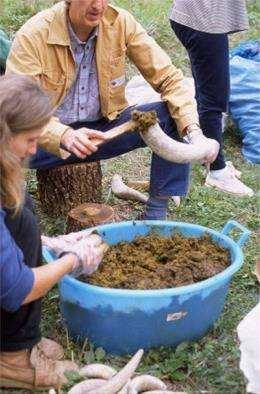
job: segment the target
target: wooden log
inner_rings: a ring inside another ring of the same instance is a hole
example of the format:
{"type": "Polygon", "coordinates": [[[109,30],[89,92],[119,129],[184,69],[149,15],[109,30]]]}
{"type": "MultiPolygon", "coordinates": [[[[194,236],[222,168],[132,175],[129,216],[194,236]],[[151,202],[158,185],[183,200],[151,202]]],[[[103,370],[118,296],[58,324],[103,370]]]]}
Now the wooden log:
{"type": "Polygon", "coordinates": [[[67,220],[66,232],[68,233],[81,230],[87,228],[106,223],[115,221],[115,214],[113,208],[109,206],[104,204],[89,203],[85,203],[73,209],[68,213],[67,220]]]}
{"type": "Polygon", "coordinates": [[[102,196],[102,174],[100,164],[99,162],[94,162],[92,163],[85,163],[65,165],[49,169],[37,170],[36,174],[38,182],[37,187],[39,202],[40,200],[42,211],[52,217],[67,217],[68,212],[73,208],[85,202],[101,202],[102,196]]]}

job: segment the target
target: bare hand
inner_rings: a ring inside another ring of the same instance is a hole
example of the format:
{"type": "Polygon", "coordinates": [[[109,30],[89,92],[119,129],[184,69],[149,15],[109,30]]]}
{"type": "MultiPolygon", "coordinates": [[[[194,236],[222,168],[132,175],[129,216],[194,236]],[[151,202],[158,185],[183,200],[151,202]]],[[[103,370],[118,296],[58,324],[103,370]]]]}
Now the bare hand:
{"type": "Polygon", "coordinates": [[[72,129],[68,129],[62,136],[61,140],[61,144],[70,152],[74,154],[79,158],[83,159],[87,156],[97,151],[98,147],[90,140],[93,139],[101,141],[106,140],[106,136],[103,132],[86,128],[85,127],[76,130],[72,129]]]}
{"type": "Polygon", "coordinates": [[[203,156],[204,156],[201,162],[207,165],[215,161],[217,156],[219,152],[220,145],[219,144],[216,140],[209,138],[207,138],[202,132],[198,132],[197,131],[190,133],[190,143],[196,145],[201,152],[203,152],[203,156]]]}
{"type": "Polygon", "coordinates": [[[203,142],[205,151],[205,155],[202,161],[202,163],[207,164],[205,165],[210,164],[214,162],[219,152],[220,145],[219,144],[216,140],[209,138],[203,136],[204,141],[203,142]]]}

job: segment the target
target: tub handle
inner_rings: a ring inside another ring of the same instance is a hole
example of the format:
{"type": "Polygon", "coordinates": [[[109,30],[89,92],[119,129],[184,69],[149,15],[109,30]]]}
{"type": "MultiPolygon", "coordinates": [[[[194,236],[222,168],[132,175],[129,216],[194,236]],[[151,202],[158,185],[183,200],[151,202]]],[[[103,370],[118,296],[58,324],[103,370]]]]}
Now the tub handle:
{"type": "Polygon", "coordinates": [[[228,235],[230,231],[234,228],[236,228],[242,231],[242,233],[239,238],[239,239],[235,241],[241,248],[245,243],[249,237],[251,233],[252,232],[236,221],[234,220],[229,220],[225,225],[222,230],[221,233],[225,235],[228,235]]]}

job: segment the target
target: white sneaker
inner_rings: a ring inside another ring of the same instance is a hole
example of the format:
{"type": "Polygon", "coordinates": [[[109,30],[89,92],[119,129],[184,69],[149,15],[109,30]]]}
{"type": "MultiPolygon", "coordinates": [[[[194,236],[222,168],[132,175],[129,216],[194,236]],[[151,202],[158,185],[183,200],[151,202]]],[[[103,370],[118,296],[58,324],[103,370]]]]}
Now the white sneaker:
{"type": "Polygon", "coordinates": [[[237,178],[242,174],[235,169],[232,163],[228,163],[223,170],[210,171],[206,178],[205,185],[209,187],[214,187],[221,191],[240,197],[247,196],[253,196],[254,194],[253,190],[246,185],[237,178]]]}
{"type": "Polygon", "coordinates": [[[242,173],[240,173],[242,172],[236,169],[231,161],[226,161],[226,166],[228,166],[233,173],[237,178],[241,178],[242,173]]]}
{"type": "Polygon", "coordinates": [[[181,203],[181,197],[179,196],[172,196],[172,198],[177,208],[178,207],[179,207],[181,203]]]}

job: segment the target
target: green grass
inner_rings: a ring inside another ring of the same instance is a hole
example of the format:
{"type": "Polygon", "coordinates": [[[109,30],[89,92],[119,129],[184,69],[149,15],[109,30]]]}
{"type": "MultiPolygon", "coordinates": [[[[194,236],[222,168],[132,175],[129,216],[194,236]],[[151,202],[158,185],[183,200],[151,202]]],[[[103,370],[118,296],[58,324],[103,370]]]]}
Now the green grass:
{"type": "MultiPolygon", "coordinates": [[[[210,332],[199,342],[180,345],[177,349],[167,348],[153,349],[145,354],[140,370],[159,376],[171,383],[173,388],[195,393],[206,391],[213,394],[217,393],[240,394],[245,393],[245,381],[239,369],[239,352],[236,331],[237,324],[257,302],[259,290],[252,270],[257,257],[257,231],[259,220],[257,208],[257,197],[241,199],[203,187],[204,179],[203,167],[197,165],[193,167],[190,193],[178,209],[171,202],[169,217],[170,219],[195,223],[220,230],[229,219],[235,219],[253,231],[250,240],[244,248],[245,260],[243,267],[235,276],[232,282],[223,313],[210,332]]],[[[171,0],[122,0],[113,2],[131,11],[150,33],[169,53],[175,65],[180,67],[189,74],[188,59],[186,53],[174,37],[169,25],[167,17],[170,8],[171,0]]],[[[71,342],[59,312],[58,304],[59,296],[56,287],[45,297],[43,309],[42,329],[44,334],[61,342],[66,349],[67,356],[83,364],[94,360],[109,363],[119,368],[126,362],[127,357],[115,357],[108,355],[101,349],[95,349],[87,340],[84,346],[71,342]]],[[[104,202],[109,196],[108,203],[124,209],[126,204],[108,194],[111,177],[116,171],[127,179],[148,177],[150,153],[146,148],[102,163],[104,178],[104,202]]],[[[0,18],[0,24],[12,38],[14,33],[29,17],[51,1],[17,0],[3,0],[4,10],[0,18]]],[[[239,135],[234,128],[229,128],[225,134],[225,150],[226,158],[233,161],[234,165],[243,172],[242,180],[249,186],[257,191],[257,167],[245,162],[240,152],[240,142],[239,135]]],[[[257,22],[260,14],[255,2],[251,1],[248,7],[251,26],[249,31],[231,36],[231,47],[241,40],[259,37],[257,22]]],[[[49,234],[61,233],[65,227],[63,221],[54,221],[40,214],[43,231],[49,234]]],[[[130,208],[130,218],[143,208],[138,204],[127,204],[130,208]]],[[[29,186],[32,193],[36,192],[36,183],[34,175],[30,175],[29,186]]],[[[72,376],[70,382],[77,380],[77,376],[72,376]]],[[[129,69],[131,75],[134,69],[129,69]]]]}

